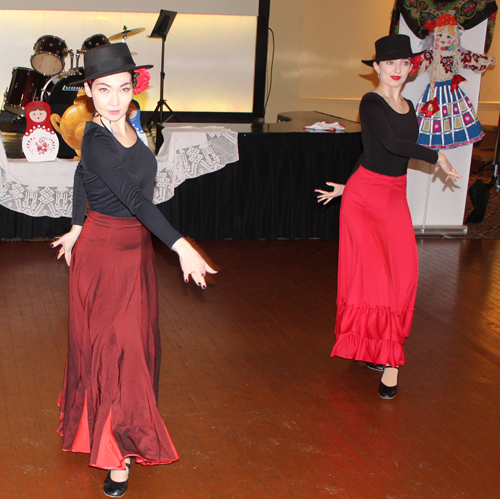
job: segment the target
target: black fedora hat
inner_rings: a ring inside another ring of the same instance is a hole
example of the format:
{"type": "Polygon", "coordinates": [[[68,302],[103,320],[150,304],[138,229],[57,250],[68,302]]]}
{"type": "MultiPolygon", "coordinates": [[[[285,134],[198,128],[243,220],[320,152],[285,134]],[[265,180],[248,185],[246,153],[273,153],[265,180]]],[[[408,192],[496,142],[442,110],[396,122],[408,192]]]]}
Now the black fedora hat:
{"type": "Polygon", "coordinates": [[[363,63],[369,66],[373,66],[373,62],[402,59],[408,59],[419,54],[423,53],[423,51],[415,53],[412,52],[410,38],[406,35],[389,35],[378,39],[375,43],[376,54],[374,59],[368,60],[362,60],[363,63]]]}
{"type": "Polygon", "coordinates": [[[72,84],[79,84],[93,80],[102,77],[124,72],[132,71],[143,68],[148,69],[153,67],[153,65],[136,66],[129,49],[126,43],[121,42],[103,45],[90,49],[84,53],[84,78],[72,84]]]}

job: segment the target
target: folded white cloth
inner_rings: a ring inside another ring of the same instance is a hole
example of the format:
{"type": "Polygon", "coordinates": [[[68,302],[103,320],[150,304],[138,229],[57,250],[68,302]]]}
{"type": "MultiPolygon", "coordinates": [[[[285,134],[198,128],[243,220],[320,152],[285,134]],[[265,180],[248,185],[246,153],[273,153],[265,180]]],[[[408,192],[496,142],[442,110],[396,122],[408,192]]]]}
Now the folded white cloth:
{"type": "Polygon", "coordinates": [[[310,126],[304,126],[304,129],[308,130],[331,131],[344,131],[346,127],[342,125],[337,122],[329,122],[323,121],[321,122],[317,122],[314,124],[310,126]]]}

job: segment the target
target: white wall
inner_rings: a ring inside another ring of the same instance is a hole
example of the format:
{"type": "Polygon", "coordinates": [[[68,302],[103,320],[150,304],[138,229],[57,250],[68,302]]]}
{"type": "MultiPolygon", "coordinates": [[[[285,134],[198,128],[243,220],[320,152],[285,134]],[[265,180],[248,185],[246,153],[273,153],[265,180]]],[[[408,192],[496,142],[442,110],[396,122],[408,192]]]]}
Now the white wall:
{"type": "Polygon", "coordinates": [[[140,2],[128,0],[36,0],[0,0],[0,9],[39,10],[93,11],[140,12],[159,13],[160,9],[168,10],[181,13],[227,15],[244,15],[257,16],[259,0],[149,0],[145,2],[140,2]]]}
{"type": "MultiPolygon", "coordinates": [[[[316,110],[351,119],[358,119],[359,98],[374,87],[373,72],[359,60],[369,58],[374,54],[374,41],[388,33],[394,0],[357,0],[353,2],[342,0],[271,0],[270,26],[276,31],[276,59],[273,88],[266,114],[266,122],[274,122],[279,111],[316,110]]],[[[483,124],[497,125],[500,108],[500,65],[487,70],[481,79],[481,88],[477,112],[483,124]]],[[[500,59],[500,29],[498,24],[489,55],[500,59]]]]}
{"type": "MultiPolygon", "coordinates": [[[[165,48],[165,98],[174,111],[187,111],[252,112],[257,16],[178,14],[167,37],[165,48]]],[[[76,52],[88,37],[98,33],[109,36],[122,31],[124,24],[129,28],[145,27],[145,31],[129,38],[127,42],[137,64],[153,64],[150,89],[137,97],[143,110],[153,110],[159,98],[160,87],[161,39],[148,39],[158,17],[157,13],[54,11],[35,11],[3,10],[2,14],[2,29],[0,33],[0,45],[3,49],[0,61],[0,93],[10,86],[12,69],[16,67],[31,67],[30,61],[35,43],[41,36],[48,34],[63,39],[69,48],[76,52]]],[[[66,71],[70,66],[70,60],[66,57],[66,71]]]]}

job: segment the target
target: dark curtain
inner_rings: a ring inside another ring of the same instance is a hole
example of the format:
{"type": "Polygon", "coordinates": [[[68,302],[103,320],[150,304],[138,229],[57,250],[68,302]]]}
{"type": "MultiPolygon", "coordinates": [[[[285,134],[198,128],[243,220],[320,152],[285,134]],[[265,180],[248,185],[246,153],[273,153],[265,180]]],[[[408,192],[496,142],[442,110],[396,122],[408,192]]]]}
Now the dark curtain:
{"type": "Polygon", "coordinates": [[[346,181],[362,150],[360,133],[345,134],[323,133],[276,133],[272,134],[240,134],[238,139],[240,160],[217,172],[184,182],[176,189],[174,198],[159,206],[162,212],[180,232],[197,240],[242,239],[258,240],[322,238],[327,239],[338,238],[338,223],[340,200],[335,200],[325,207],[316,202],[315,188],[327,188],[325,181],[342,183],[346,181]]]}
{"type": "Polygon", "coordinates": [[[0,238],[5,239],[19,238],[26,240],[37,238],[53,238],[61,235],[68,231],[71,227],[71,218],[32,217],[12,211],[0,205],[0,238]]]}

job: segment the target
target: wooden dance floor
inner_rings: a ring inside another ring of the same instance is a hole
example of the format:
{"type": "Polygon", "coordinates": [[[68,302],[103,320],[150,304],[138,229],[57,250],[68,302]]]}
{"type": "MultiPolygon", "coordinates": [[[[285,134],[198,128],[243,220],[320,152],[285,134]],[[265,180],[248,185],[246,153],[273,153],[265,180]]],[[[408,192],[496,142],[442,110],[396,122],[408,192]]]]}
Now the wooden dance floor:
{"type": "MultiPolygon", "coordinates": [[[[145,467],[133,464],[126,498],[133,499],[264,499],[268,498],[429,499],[489,499],[500,498],[500,240],[419,240],[420,280],[413,331],[406,345],[407,365],[401,370],[399,392],[392,402],[377,397],[380,375],[359,363],[329,357],[334,339],[337,241],[205,242],[201,246],[221,270],[205,292],[182,281],[175,254],[155,242],[158,263],[163,353],[159,407],[182,460],[167,466],[145,467]]],[[[88,467],[86,455],[61,452],[61,439],[55,431],[59,418],[56,404],[61,387],[66,353],[68,271],[46,242],[13,242],[0,244],[0,342],[1,389],[0,408],[0,496],[11,499],[88,499],[104,497],[102,485],[106,472],[88,467]]]]}

